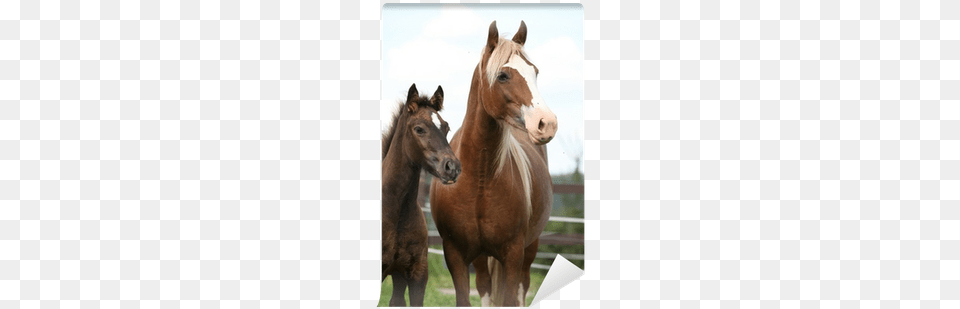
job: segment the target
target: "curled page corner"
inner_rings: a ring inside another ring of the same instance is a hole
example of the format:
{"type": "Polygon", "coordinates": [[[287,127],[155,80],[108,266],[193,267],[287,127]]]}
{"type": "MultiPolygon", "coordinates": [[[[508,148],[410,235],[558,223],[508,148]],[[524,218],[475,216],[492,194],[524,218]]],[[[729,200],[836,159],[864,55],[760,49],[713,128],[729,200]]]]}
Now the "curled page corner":
{"type": "Polygon", "coordinates": [[[575,265],[563,257],[559,253],[549,269],[541,285],[530,306],[534,306],[538,305],[540,301],[546,299],[557,291],[573,282],[579,278],[584,274],[584,270],[575,265]]]}

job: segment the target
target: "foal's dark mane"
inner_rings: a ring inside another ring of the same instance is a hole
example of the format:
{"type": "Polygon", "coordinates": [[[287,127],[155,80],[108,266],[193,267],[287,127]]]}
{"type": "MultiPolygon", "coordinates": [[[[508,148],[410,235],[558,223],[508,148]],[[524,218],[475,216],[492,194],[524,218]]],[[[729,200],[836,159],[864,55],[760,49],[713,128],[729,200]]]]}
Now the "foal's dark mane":
{"type": "Polygon", "coordinates": [[[393,114],[391,118],[390,124],[387,129],[382,136],[382,155],[381,159],[385,158],[387,154],[393,138],[396,132],[395,131],[399,121],[400,116],[403,112],[404,108],[404,104],[402,101],[398,103],[398,108],[393,114]]]}
{"type": "MultiPolygon", "coordinates": [[[[406,105],[402,100],[398,100],[398,108],[393,114],[389,126],[382,136],[382,155],[381,159],[385,158],[391,145],[392,140],[396,134],[396,129],[400,123],[402,117],[409,114],[407,111],[406,105]]],[[[432,108],[439,113],[440,109],[432,103],[430,99],[426,96],[421,95],[415,102],[420,107],[428,107],[432,108]]]]}

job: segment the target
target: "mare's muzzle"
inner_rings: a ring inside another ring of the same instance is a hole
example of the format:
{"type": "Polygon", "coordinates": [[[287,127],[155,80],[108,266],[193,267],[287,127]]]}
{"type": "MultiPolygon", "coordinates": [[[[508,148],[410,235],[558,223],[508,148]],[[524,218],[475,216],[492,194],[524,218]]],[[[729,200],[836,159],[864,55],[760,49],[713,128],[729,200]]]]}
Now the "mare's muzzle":
{"type": "Polygon", "coordinates": [[[558,128],[556,115],[544,104],[540,104],[535,107],[530,109],[524,114],[525,122],[525,126],[532,141],[537,145],[542,145],[550,142],[555,136],[558,128]]]}

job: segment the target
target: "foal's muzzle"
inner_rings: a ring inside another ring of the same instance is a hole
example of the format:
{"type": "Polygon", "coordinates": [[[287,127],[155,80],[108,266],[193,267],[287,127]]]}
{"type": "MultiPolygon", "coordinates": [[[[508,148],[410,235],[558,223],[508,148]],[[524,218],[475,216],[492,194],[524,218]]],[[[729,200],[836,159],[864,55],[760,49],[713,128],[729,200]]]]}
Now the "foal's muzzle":
{"type": "Polygon", "coordinates": [[[461,164],[459,160],[455,158],[448,157],[441,160],[440,177],[443,184],[451,184],[455,183],[461,171],[461,164]]]}

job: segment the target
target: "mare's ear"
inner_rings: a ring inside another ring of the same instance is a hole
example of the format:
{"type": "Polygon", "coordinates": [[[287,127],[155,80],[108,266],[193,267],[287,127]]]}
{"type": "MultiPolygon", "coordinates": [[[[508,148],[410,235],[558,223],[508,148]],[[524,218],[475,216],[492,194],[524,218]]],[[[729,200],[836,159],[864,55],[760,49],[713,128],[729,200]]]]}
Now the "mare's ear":
{"type": "Polygon", "coordinates": [[[488,52],[492,52],[496,47],[499,41],[499,34],[498,30],[496,26],[496,21],[493,21],[490,25],[488,32],[488,36],[487,45],[488,52]]]}
{"type": "Polygon", "coordinates": [[[520,27],[518,31],[511,40],[521,45],[523,45],[525,42],[527,34],[527,28],[524,22],[525,21],[521,21],[520,27]]]}
{"type": "Polygon", "coordinates": [[[441,111],[444,95],[441,85],[440,87],[439,84],[437,89],[431,98],[431,102],[435,107],[437,112],[441,111]]]}
{"type": "Polygon", "coordinates": [[[411,113],[416,111],[418,107],[417,100],[419,99],[419,95],[414,82],[409,89],[406,102],[405,104],[407,108],[411,113]]]}

